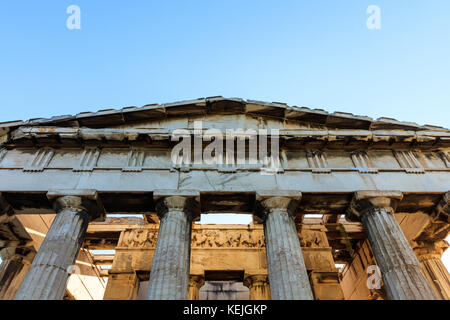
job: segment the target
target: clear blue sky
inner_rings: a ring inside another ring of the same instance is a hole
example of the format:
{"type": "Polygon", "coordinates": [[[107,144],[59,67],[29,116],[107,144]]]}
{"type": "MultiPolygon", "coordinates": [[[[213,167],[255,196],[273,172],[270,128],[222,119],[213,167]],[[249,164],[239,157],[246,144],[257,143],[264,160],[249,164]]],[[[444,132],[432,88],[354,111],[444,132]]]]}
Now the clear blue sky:
{"type": "Polygon", "coordinates": [[[111,108],[167,102],[218,95],[270,101],[281,101],[294,105],[322,108],[328,111],[342,111],[374,117],[388,116],[406,121],[450,127],[450,0],[418,0],[272,1],[257,0],[129,1],[74,0],[70,1],[30,1],[16,0],[0,2],[0,121],[45,117],[111,108]],[[67,7],[76,3],[81,9],[81,30],[66,29],[67,7]],[[373,3],[381,8],[381,30],[367,30],[367,7],[373,3]]]}

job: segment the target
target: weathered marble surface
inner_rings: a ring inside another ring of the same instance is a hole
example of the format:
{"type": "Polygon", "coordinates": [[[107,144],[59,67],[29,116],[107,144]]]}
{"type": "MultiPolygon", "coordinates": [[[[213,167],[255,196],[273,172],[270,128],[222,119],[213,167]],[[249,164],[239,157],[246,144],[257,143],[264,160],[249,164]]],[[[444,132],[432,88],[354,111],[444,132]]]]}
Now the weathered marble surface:
{"type": "Polygon", "coordinates": [[[297,232],[292,214],[295,210],[301,197],[301,192],[283,191],[265,191],[257,193],[257,215],[263,219],[266,244],[267,263],[271,294],[271,298],[275,300],[313,300],[313,296],[305,264],[303,257],[297,232]]]}
{"type": "Polygon", "coordinates": [[[421,266],[409,243],[394,216],[394,211],[398,202],[403,197],[402,193],[395,191],[386,192],[374,191],[363,191],[356,193],[351,206],[347,215],[348,219],[361,219],[373,251],[376,260],[382,275],[388,297],[392,300],[434,300],[436,297],[422,270],[421,266]]]}
{"type": "Polygon", "coordinates": [[[250,292],[250,300],[270,300],[270,291],[268,275],[266,274],[259,274],[261,275],[255,274],[257,275],[249,275],[245,277],[244,281],[244,285],[248,287],[250,292]]]}
{"type": "Polygon", "coordinates": [[[97,218],[100,212],[95,201],[91,200],[97,198],[96,192],[88,192],[88,197],[79,196],[85,193],[82,189],[72,192],[79,195],[60,195],[58,191],[52,195],[49,191],[49,197],[56,196],[54,200],[54,206],[57,214],[32,264],[15,297],[15,300],[59,300],[63,299],[68,279],[70,275],[70,267],[73,266],[78,255],[89,223],[92,220],[97,218]]]}
{"type": "Polygon", "coordinates": [[[1,250],[0,255],[2,262],[0,268],[0,300],[9,300],[13,299],[23,280],[27,272],[36,253],[33,248],[15,248],[12,247],[1,250]]]}
{"type": "Polygon", "coordinates": [[[423,271],[438,298],[444,300],[450,300],[450,275],[442,260],[442,254],[450,245],[444,240],[435,242],[428,241],[424,242],[413,242],[414,247],[414,251],[418,258],[422,266],[423,271]]]}
{"type": "Polygon", "coordinates": [[[192,221],[198,209],[194,208],[198,205],[199,192],[186,192],[180,193],[174,192],[168,195],[163,192],[155,192],[154,196],[157,203],[157,210],[160,221],[160,225],[156,247],[153,260],[147,297],[150,300],[186,300],[188,297],[190,266],[190,259],[191,237],[192,221]]]}

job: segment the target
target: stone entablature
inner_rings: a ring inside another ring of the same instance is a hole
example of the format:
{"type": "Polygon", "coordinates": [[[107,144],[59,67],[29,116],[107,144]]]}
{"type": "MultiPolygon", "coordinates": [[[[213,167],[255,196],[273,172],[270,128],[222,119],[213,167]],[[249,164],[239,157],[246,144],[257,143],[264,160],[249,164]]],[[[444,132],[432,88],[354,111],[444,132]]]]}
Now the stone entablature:
{"type": "MultiPolygon", "coordinates": [[[[71,170],[75,172],[90,172],[94,170],[119,170],[125,172],[140,172],[144,170],[173,170],[181,168],[172,163],[170,148],[101,148],[93,146],[84,149],[70,148],[59,149],[47,147],[38,149],[30,148],[2,149],[0,160],[0,169],[20,169],[27,172],[40,172],[48,169],[71,170]]],[[[352,171],[375,174],[381,171],[391,172],[396,171],[411,173],[423,173],[427,171],[450,171],[449,151],[393,150],[370,150],[354,152],[327,150],[319,151],[309,150],[281,149],[280,154],[280,162],[284,171],[304,171],[316,173],[328,173],[334,171],[352,171]]],[[[220,171],[231,166],[223,165],[194,164],[188,165],[182,164],[183,171],[190,170],[216,170],[220,171]]],[[[256,170],[262,167],[261,165],[233,164],[233,170],[256,170]]]]}
{"type": "Polygon", "coordinates": [[[221,98],[202,100],[109,112],[18,123],[1,124],[4,142],[0,154],[0,191],[5,192],[44,192],[54,188],[73,188],[94,189],[100,192],[150,192],[156,189],[194,189],[203,192],[253,192],[262,186],[270,190],[298,190],[305,194],[309,192],[339,193],[360,190],[396,190],[413,193],[443,193],[449,191],[450,159],[450,131],[442,128],[403,123],[387,119],[375,121],[342,113],[330,114],[299,108],[292,108],[282,105],[221,98]],[[270,154],[270,162],[280,164],[276,171],[265,175],[264,170],[270,163],[246,164],[186,164],[171,160],[171,151],[175,144],[171,139],[173,131],[181,128],[194,134],[196,121],[202,121],[204,131],[210,128],[222,130],[241,128],[246,129],[279,130],[280,146],[279,159],[270,154]],[[133,122],[127,117],[138,114],[142,116],[133,122]]]}
{"type": "MultiPolygon", "coordinates": [[[[295,145],[295,142],[302,142],[303,147],[322,148],[326,145],[336,149],[354,150],[362,146],[380,149],[400,148],[409,149],[412,142],[419,149],[430,149],[445,148],[449,146],[448,140],[450,136],[449,130],[432,131],[366,130],[351,129],[343,130],[327,128],[309,128],[305,129],[302,124],[294,123],[291,129],[283,129],[284,122],[271,120],[267,126],[262,126],[257,122],[249,127],[255,129],[276,129],[283,140],[290,141],[289,145],[295,145]]],[[[76,147],[88,142],[92,144],[96,143],[102,146],[113,144],[120,146],[132,145],[141,146],[145,144],[143,138],[153,139],[152,144],[157,145],[171,140],[173,130],[182,128],[192,136],[196,131],[175,119],[170,119],[165,128],[160,127],[149,129],[145,126],[153,127],[151,123],[146,123],[144,127],[124,129],[111,127],[101,129],[49,127],[21,127],[12,133],[10,139],[6,145],[13,146],[32,146],[37,141],[48,146],[59,146],[54,139],[65,140],[69,145],[76,147]]],[[[193,118],[192,120],[200,120],[211,124],[209,129],[225,129],[236,128],[236,122],[251,121],[251,117],[235,117],[220,116],[221,121],[219,126],[213,122],[218,117],[212,117],[200,119],[193,118]]],[[[250,126],[245,123],[245,128],[250,126]]]]}

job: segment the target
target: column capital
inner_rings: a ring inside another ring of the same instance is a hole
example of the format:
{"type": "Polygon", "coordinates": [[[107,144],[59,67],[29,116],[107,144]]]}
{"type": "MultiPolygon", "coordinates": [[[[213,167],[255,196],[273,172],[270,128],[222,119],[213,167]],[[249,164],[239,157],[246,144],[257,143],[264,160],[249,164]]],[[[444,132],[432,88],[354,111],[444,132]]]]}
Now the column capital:
{"type": "Polygon", "coordinates": [[[264,219],[267,213],[269,213],[273,210],[277,210],[277,209],[286,211],[293,216],[300,202],[303,194],[299,191],[285,190],[264,190],[262,191],[256,191],[256,198],[255,213],[259,218],[264,219]]]}
{"type": "Polygon", "coordinates": [[[268,275],[267,273],[262,273],[253,273],[245,274],[243,284],[249,288],[250,300],[270,300],[271,294],[270,296],[270,291],[268,275]]]}
{"type": "Polygon", "coordinates": [[[440,259],[445,250],[449,248],[449,243],[443,239],[439,241],[411,241],[411,245],[416,255],[418,256],[419,260],[434,258],[440,259]]]}
{"type": "Polygon", "coordinates": [[[200,216],[200,192],[196,190],[154,190],[153,196],[157,213],[160,219],[170,210],[175,210],[182,211],[189,214],[193,221],[200,216]]]}
{"type": "Polygon", "coordinates": [[[72,190],[61,189],[57,190],[51,190],[47,192],[47,197],[52,203],[54,210],[58,212],[65,209],[70,209],[76,212],[85,211],[90,217],[90,221],[103,221],[105,217],[105,212],[102,204],[99,198],[96,190],[88,189],[76,189],[72,190]]]}
{"type": "Polygon", "coordinates": [[[382,208],[390,210],[393,212],[395,211],[398,203],[403,197],[402,192],[398,191],[383,191],[372,190],[368,191],[359,191],[355,192],[354,196],[346,213],[346,219],[349,221],[360,221],[361,217],[370,210],[378,208],[382,208]]]}
{"type": "Polygon", "coordinates": [[[189,285],[190,287],[194,287],[198,289],[202,287],[204,285],[205,281],[204,276],[202,275],[190,275],[189,280],[189,285]]]}
{"type": "Polygon", "coordinates": [[[199,293],[200,289],[204,284],[205,283],[204,276],[200,274],[192,274],[189,276],[188,291],[188,300],[199,300],[199,293]]]}
{"type": "Polygon", "coordinates": [[[1,250],[0,251],[0,256],[2,260],[17,260],[25,264],[31,264],[36,254],[34,247],[8,247],[1,250]]]}
{"type": "Polygon", "coordinates": [[[244,278],[243,285],[250,288],[251,286],[260,284],[261,285],[265,284],[269,284],[269,281],[268,274],[248,274],[244,276],[244,278]]]}
{"type": "Polygon", "coordinates": [[[441,221],[450,223],[450,190],[443,195],[443,196],[441,200],[435,208],[431,214],[433,221],[441,221]]]}
{"type": "Polygon", "coordinates": [[[446,300],[450,300],[450,276],[441,258],[446,249],[450,246],[448,242],[444,240],[438,241],[412,241],[412,245],[414,252],[417,256],[422,266],[423,271],[434,291],[438,299],[446,300]]]}

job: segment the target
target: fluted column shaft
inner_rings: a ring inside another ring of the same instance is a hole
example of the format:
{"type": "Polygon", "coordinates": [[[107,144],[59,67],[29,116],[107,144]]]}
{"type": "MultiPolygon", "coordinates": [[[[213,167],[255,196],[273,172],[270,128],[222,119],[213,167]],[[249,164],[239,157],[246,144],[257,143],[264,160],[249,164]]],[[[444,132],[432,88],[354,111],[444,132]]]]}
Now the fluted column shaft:
{"type": "Polygon", "coordinates": [[[303,257],[297,232],[293,217],[293,214],[301,197],[301,193],[297,192],[283,191],[269,191],[257,193],[257,215],[263,218],[269,281],[270,285],[271,298],[274,300],[313,300],[313,296],[306,268],[303,257]]]}
{"type": "Polygon", "coordinates": [[[0,266],[0,300],[8,300],[10,285],[15,277],[19,274],[24,266],[17,255],[13,257],[8,258],[2,257],[2,262],[0,266]]]}
{"type": "Polygon", "coordinates": [[[270,300],[270,291],[268,277],[267,275],[248,275],[244,280],[244,285],[248,287],[249,288],[250,296],[250,300],[270,300]]]}
{"type": "Polygon", "coordinates": [[[189,283],[188,300],[199,300],[199,292],[200,288],[204,285],[205,281],[203,276],[195,275],[194,275],[190,277],[189,283]]]}
{"type": "Polygon", "coordinates": [[[84,238],[89,222],[92,217],[89,207],[83,198],[76,196],[64,196],[56,199],[54,204],[57,214],[29,270],[16,295],[15,300],[62,300],[65,292],[67,283],[70,273],[69,267],[74,265],[84,238]]]}
{"type": "Polygon", "coordinates": [[[188,193],[179,194],[172,196],[155,192],[154,197],[162,197],[157,200],[157,212],[160,218],[160,224],[157,242],[151,269],[149,286],[147,294],[147,300],[188,300],[191,240],[191,233],[193,214],[196,206],[194,197],[188,193]]]}
{"type": "Polygon", "coordinates": [[[394,216],[394,211],[397,203],[402,197],[401,193],[397,192],[386,192],[382,193],[378,192],[359,192],[353,200],[351,209],[353,214],[360,217],[362,223],[365,229],[376,260],[382,275],[388,297],[392,300],[432,300],[436,299],[435,295],[425,276],[422,271],[420,264],[409,243],[402,231],[400,226],[394,216]]]}
{"type": "Polygon", "coordinates": [[[422,260],[423,269],[425,273],[429,278],[430,282],[435,289],[435,291],[438,295],[440,299],[445,300],[450,300],[450,276],[445,266],[440,258],[433,258],[427,259],[422,260]]]}
{"type": "Polygon", "coordinates": [[[441,241],[430,243],[427,242],[418,244],[414,249],[415,252],[422,266],[423,271],[438,298],[444,300],[450,300],[450,275],[447,269],[441,259],[443,251],[448,247],[448,243],[445,241],[441,241]]]}
{"type": "Polygon", "coordinates": [[[0,300],[9,300],[13,299],[31,264],[32,259],[34,258],[35,252],[29,248],[4,248],[0,254],[2,261],[0,268],[0,300]]]}

